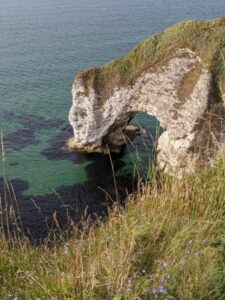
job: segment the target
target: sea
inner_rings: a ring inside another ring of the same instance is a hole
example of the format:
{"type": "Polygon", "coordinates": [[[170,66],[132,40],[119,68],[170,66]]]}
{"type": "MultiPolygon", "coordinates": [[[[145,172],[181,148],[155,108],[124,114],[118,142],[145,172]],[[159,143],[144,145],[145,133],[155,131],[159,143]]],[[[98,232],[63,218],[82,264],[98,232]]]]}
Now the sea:
{"type": "MultiPolygon", "coordinates": [[[[134,139],[131,144],[125,147],[118,153],[111,153],[111,155],[78,153],[67,150],[66,143],[73,133],[68,121],[68,115],[71,104],[71,90],[74,77],[84,69],[94,66],[99,66],[111,60],[117,59],[125,55],[139,43],[152,35],[181,20],[194,19],[211,19],[225,14],[225,0],[55,0],[0,0],[0,131],[1,135],[0,174],[0,197],[3,214],[7,215],[11,204],[17,210],[16,218],[30,238],[37,239],[43,238],[56,227],[67,228],[72,220],[79,223],[84,216],[94,219],[107,217],[109,209],[118,202],[124,206],[125,200],[148,175],[148,166],[152,164],[156,137],[160,132],[158,120],[139,112],[131,122],[141,125],[143,129],[142,134],[134,139]],[[53,223],[56,217],[59,225],[53,223]]],[[[14,231],[13,221],[9,230],[14,231]]]]}

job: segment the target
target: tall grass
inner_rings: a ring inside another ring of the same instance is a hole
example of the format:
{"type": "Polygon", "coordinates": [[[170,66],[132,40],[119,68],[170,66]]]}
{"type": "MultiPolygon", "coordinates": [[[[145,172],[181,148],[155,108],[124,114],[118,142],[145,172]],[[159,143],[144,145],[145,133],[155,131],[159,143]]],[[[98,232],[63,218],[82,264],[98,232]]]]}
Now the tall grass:
{"type": "MultiPolygon", "coordinates": [[[[6,205],[16,200],[15,194],[12,186],[4,179],[4,191],[0,195],[6,214],[6,224],[9,231],[0,230],[0,300],[11,299],[18,300],[46,300],[51,299],[102,300],[106,299],[121,300],[175,299],[180,300],[225,300],[225,157],[223,153],[213,168],[201,170],[196,176],[185,176],[179,180],[159,173],[155,170],[151,170],[148,183],[139,185],[136,193],[128,197],[125,210],[115,204],[106,222],[97,221],[91,228],[88,221],[82,223],[82,232],[73,224],[73,234],[69,239],[65,239],[65,234],[61,231],[61,236],[49,245],[48,241],[37,246],[31,244],[21,231],[14,234],[14,238],[10,238],[8,219],[18,221],[16,212],[6,205]]],[[[132,65],[124,65],[125,78],[132,65]]],[[[4,147],[1,141],[4,174],[4,147]]],[[[221,83],[221,92],[223,99],[225,94],[221,83]]],[[[0,210],[2,224],[4,212],[0,210]]],[[[17,224],[17,230],[21,229],[21,224],[17,224]]],[[[149,42],[154,44],[154,39],[149,42]]]]}
{"type": "Polygon", "coordinates": [[[25,238],[10,240],[1,231],[0,244],[0,299],[68,299],[89,300],[112,299],[116,300],[147,299],[210,299],[225,299],[225,160],[222,156],[213,169],[201,170],[197,176],[185,176],[181,181],[161,174],[160,179],[156,171],[152,171],[151,176],[152,180],[144,185],[140,184],[137,193],[128,197],[126,208],[122,209],[116,204],[111,212],[108,220],[104,222],[99,222],[91,227],[87,222],[83,224],[83,232],[79,231],[74,224],[72,236],[67,241],[62,233],[61,239],[53,241],[51,247],[46,243],[35,247],[25,238]]]}

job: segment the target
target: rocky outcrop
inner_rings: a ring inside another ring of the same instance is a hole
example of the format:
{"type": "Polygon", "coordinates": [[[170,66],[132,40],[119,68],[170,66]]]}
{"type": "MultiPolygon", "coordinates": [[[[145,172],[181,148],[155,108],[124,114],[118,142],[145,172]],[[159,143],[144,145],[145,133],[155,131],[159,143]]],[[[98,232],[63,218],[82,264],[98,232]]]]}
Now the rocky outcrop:
{"type": "Polygon", "coordinates": [[[155,36],[141,44],[125,57],[117,61],[112,62],[100,68],[89,69],[76,77],[72,88],[73,102],[68,119],[74,130],[74,136],[69,145],[81,151],[98,151],[107,145],[118,147],[127,142],[126,134],[129,122],[137,112],[145,112],[157,118],[164,131],[158,140],[157,159],[160,165],[168,172],[181,173],[185,170],[194,170],[196,162],[213,161],[221,148],[225,143],[225,108],[224,103],[225,79],[225,17],[211,21],[189,21],[178,24],[155,36]]]}

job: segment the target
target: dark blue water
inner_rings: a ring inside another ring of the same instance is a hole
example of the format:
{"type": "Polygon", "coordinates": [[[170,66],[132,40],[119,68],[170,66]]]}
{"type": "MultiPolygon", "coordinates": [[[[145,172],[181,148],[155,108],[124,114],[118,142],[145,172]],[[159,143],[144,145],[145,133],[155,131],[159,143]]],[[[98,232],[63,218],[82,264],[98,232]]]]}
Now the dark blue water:
{"type": "MultiPolygon", "coordinates": [[[[35,228],[40,221],[30,201],[32,196],[45,213],[49,215],[66,203],[70,209],[73,205],[74,215],[81,215],[86,205],[92,206],[91,212],[103,211],[101,204],[107,199],[106,194],[114,189],[110,159],[101,156],[70,153],[65,149],[66,140],[72,134],[67,119],[71,101],[71,87],[75,75],[87,67],[100,65],[108,61],[123,56],[139,42],[177,22],[186,19],[209,19],[225,14],[225,4],[224,0],[82,0],[0,0],[0,127],[4,143],[4,174],[2,160],[0,164],[0,177],[5,176],[14,186],[23,219],[26,225],[35,228]],[[29,217],[33,216],[32,223],[29,217]]],[[[139,163],[136,153],[139,148],[143,160],[148,160],[150,150],[145,148],[140,138],[134,148],[126,148],[121,154],[114,157],[115,171],[121,186],[126,188],[127,180],[133,186],[132,180],[135,166],[139,163]]],[[[135,121],[154,131],[156,120],[148,118],[144,115],[139,115],[135,121]]],[[[0,184],[1,197],[4,193],[4,185],[0,184]]],[[[61,215],[62,224],[65,216],[61,215]]]]}

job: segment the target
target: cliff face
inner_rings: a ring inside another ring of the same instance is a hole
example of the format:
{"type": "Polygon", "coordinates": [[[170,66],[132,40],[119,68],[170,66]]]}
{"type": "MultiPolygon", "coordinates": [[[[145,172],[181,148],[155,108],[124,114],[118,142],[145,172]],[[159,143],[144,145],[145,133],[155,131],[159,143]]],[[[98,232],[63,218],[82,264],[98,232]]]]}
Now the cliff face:
{"type": "Polygon", "coordinates": [[[120,146],[126,142],[126,128],[131,118],[138,112],[145,112],[156,117],[164,131],[158,142],[157,157],[159,164],[169,172],[180,173],[184,170],[193,170],[196,162],[200,160],[213,160],[218,152],[225,143],[225,109],[224,102],[225,80],[225,17],[210,21],[189,21],[178,24],[142,43],[124,58],[110,63],[100,68],[89,69],[76,77],[72,90],[73,102],[68,119],[74,130],[73,147],[82,151],[97,151],[106,145],[120,146]]]}

